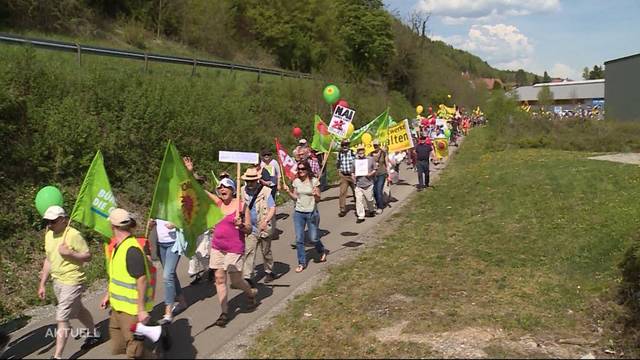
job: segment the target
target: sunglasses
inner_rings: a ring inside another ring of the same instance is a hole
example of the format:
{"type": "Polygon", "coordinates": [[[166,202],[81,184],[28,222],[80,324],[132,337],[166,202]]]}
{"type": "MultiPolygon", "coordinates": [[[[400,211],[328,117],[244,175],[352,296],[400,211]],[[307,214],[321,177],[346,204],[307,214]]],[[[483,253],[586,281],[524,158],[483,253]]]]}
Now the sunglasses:
{"type": "Polygon", "coordinates": [[[298,167],[298,170],[301,171],[306,171],[307,169],[303,167],[301,168],[302,167],[298,167]]]}

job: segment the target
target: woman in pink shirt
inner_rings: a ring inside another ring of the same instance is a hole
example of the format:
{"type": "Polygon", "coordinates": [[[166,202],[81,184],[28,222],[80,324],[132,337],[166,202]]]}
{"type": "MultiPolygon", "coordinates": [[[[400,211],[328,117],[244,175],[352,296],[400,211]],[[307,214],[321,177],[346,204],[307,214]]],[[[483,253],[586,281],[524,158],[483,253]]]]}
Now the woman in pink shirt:
{"type": "MultiPolygon", "coordinates": [[[[251,233],[252,227],[249,218],[243,219],[237,215],[236,211],[243,208],[242,201],[239,205],[238,200],[233,196],[236,190],[235,182],[229,178],[225,178],[220,181],[217,189],[218,195],[208,192],[209,196],[221,210],[225,216],[213,229],[213,233],[209,268],[215,269],[215,283],[217,295],[221,308],[221,314],[213,325],[223,327],[228,323],[227,272],[233,286],[244,291],[248,299],[248,310],[254,310],[257,305],[257,289],[252,289],[249,283],[242,278],[243,262],[243,256],[245,248],[245,236],[251,233]]],[[[189,171],[193,171],[193,165],[190,159],[185,159],[185,165],[189,171]]]]}

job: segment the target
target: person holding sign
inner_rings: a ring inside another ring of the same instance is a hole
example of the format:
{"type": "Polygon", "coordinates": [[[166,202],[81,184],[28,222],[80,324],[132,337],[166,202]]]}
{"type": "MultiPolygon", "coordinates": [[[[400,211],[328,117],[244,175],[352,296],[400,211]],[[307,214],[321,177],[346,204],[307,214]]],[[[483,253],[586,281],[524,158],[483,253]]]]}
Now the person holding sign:
{"type": "Polygon", "coordinates": [[[97,333],[91,313],[84,307],[81,298],[85,288],[84,283],[86,277],[81,265],[92,260],[88,245],[80,233],[75,229],[69,226],[69,218],[62,207],[55,205],[47,208],[42,218],[47,222],[47,231],[45,235],[45,249],[46,257],[43,264],[38,292],[38,297],[44,301],[46,294],[46,282],[50,274],[53,279],[53,288],[58,303],[56,309],[57,330],[56,335],[56,347],[53,358],[61,358],[70,330],[69,320],[73,318],[79,319],[87,331],[92,330],[86,337],[82,349],[96,345],[100,338],[97,333]]]}
{"type": "Polygon", "coordinates": [[[319,262],[325,262],[328,252],[321,241],[318,237],[318,230],[319,216],[317,204],[320,200],[319,180],[314,177],[311,171],[309,164],[305,161],[298,164],[297,171],[297,178],[293,180],[292,185],[293,189],[290,189],[285,182],[284,189],[295,202],[295,211],[293,217],[296,236],[296,247],[297,251],[298,265],[295,271],[299,273],[303,271],[307,265],[304,243],[305,237],[305,227],[309,228],[308,229],[310,240],[314,245],[317,252],[320,256],[319,262]]]}
{"type": "Polygon", "coordinates": [[[245,236],[251,233],[252,228],[250,218],[245,217],[244,220],[236,214],[236,209],[243,207],[234,196],[236,189],[235,182],[229,178],[223,178],[218,185],[218,205],[225,216],[214,228],[213,232],[212,247],[210,258],[210,268],[215,270],[215,280],[216,290],[222,313],[213,325],[223,327],[228,323],[227,273],[229,275],[232,285],[244,291],[248,299],[248,310],[254,310],[257,305],[257,290],[251,288],[250,284],[242,278],[243,262],[243,256],[245,249],[245,236]]]}
{"type": "Polygon", "coordinates": [[[340,179],[339,194],[339,209],[340,207],[339,217],[344,217],[346,214],[346,200],[348,188],[351,188],[355,194],[352,169],[355,156],[350,148],[350,141],[344,138],[341,142],[341,147],[337,157],[336,167],[338,171],[340,179]]]}
{"type": "Polygon", "coordinates": [[[360,144],[357,148],[356,158],[353,164],[352,171],[352,175],[355,186],[356,209],[357,217],[356,223],[362,223],[365,219],[365,215],[372,216],[374,215],[374,197],[373,192],[374,180],[377,170],[377,164],[373,157],[365,155],[365,148],[364,144],[360,144]],[[365,214],[365,204],[367,209],[365,214]]]}

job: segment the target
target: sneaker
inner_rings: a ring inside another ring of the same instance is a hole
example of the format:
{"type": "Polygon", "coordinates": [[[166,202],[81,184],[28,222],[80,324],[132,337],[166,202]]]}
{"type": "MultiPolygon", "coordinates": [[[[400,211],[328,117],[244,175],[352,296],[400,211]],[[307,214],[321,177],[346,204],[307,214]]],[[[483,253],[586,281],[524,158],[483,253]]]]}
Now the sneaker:
{"type": "Polygon", "coordinates": [[[358,218],[356,221],[357,224],[364,222],[366,220],[363,218],[358,218]]]}
{"type": "Polygon", "coordinates": [[[81,346],[81,350],[86,350],[91,348],[99,344],[101,338],[99,334],[95,334],[97,335],[91,335],[86,337],[82,345],[81,346]]]}
{"type": "Polygon", "coordinates": [[[346,211],[342,210],[341,210],[338,215],[340,216],[338,217],[344,217],[346,215],[346,211]]]}
{"type": "Polygon", "coordinates": [[[171,323],[172,321],[172,316],[170,315],[164,315],[163,318],[158,321],[158,325],[166,325],[171,323]]]}
{"type": "Polygon", "coordinates": [[[382,214],[383,212],[383,210],[381,209],[377,209],[375,213],[378,215],[382,214]]]}
{"type": "Polygon", "coordinates": [[[196,274],[195,274],[193,279],[190,283],[190,285],[194,285],[198,283],[202,279],[200,275],[200,273],[196,274]]]}
{"type": "Polygon", "coordinates": [[[274,281],[274,280],[278,278],[278,275],[270,272],[266,274],[264,279],[264,283],[270,283],[274,281]]]}

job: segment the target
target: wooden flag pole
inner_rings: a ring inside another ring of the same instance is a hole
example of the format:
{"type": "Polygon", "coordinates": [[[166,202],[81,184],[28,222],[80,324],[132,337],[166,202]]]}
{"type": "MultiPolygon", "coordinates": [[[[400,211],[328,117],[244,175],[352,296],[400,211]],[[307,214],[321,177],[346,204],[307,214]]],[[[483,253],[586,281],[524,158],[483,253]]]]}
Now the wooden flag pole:
{"type": "Polygon", "coordinates": [[[328,151],[324,154],[326,154],[323,160],[323,162],[322,166],[320,170],[320,176],[322,176],[323,172],[328,161],[329,156],[330,158],[331,151],[334,145],[334,139],[332,138],[328,151]]]}

